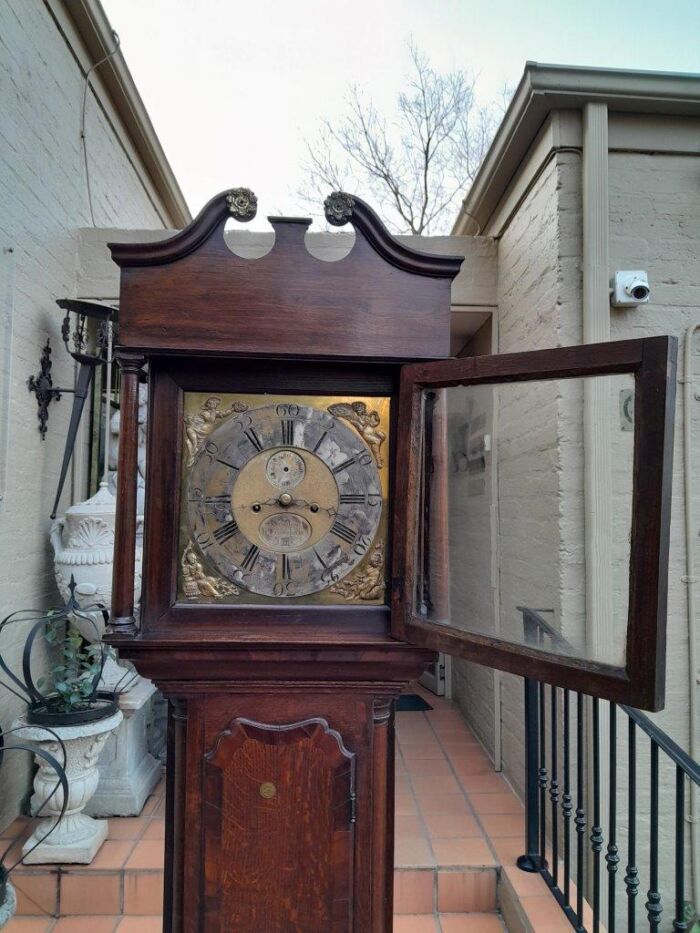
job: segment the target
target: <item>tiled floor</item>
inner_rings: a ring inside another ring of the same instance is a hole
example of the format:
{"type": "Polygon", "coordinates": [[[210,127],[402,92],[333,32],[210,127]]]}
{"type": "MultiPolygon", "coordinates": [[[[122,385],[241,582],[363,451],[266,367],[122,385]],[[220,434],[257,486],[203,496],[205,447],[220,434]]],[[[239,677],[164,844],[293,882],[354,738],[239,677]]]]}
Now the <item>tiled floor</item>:
{"type": "MultiPolygon", "coordinates": [[[[110,819],[109,837],[90,865],[42,866],[20,866],[11,875],[18,897],[18,916],[4,929],[9,933],[92,933],[149,933],[161,929],[164,846],[164,800],[165,786],[163,781],[146,803],[141,817],[110,819]],[[48,918],[60,915],[58,920],[48,918]]],[[[21,820],[3,833],[5,837],[11,837],[23,827],[21,820]]],[[[8,865],[14,861],[14,851],[8,855],[8,865]]]]}
{"type": "MultiPolygon", "coordinates": [[[[505,929],[498,910],[500,883],[506,882],[518,901],[520,912],[537,933],[564,933],[571,929],[539,876],[525,875],[514,864],[523,848],[523,808],[505,779],[494,772],[491,762],[453,705],[417,688],[434,708],[427,712],[406,712],[397,714],[396,793],[396,851],[394,933],[502,933],[505,929]]],[[[12,876],[19,896],[19,916],[4,929],[10,933],[161,933],[164,804],[162,784],[147,804],[142,817],[110,820],[109,838],[91,866],[22,868],[12,876]]]]}

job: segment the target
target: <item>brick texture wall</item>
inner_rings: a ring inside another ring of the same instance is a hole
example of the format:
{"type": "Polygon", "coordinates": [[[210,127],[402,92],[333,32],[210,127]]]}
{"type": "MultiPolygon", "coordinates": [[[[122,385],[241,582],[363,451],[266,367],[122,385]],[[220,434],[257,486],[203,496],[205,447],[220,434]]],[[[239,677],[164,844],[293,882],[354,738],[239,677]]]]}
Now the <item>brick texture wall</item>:
{"type": "MultiPolygon", "coordinates": [[[[6,462],[0,465],[0,475],[7,474],[5,497],[0,506],[0,615],[25,607],[48,605],[57,599],[48,537],[50,508],[55,491],[71,403],[70,395],[51,406],[47,438],[42,443],[37,428],[36,404],[26,387],[27,377],[38,370],[40,349],[50,336],[53,353],[54,384],[71,387],[74,369],[60,342],[60,315],[55,299],[76,294],[76,248],[78,228],[90,225],[80,133],[83,74],[71,48],[41,0],[11,0],[0,5],[0,87],[2,91],[3,130],[0,139],[0,324],[0,433],[9,432],[6,462]],[[8,348],[10,314],[13,326],[12,346],[8,348]],[[11,374],[7,378],[7,360],[11,360],[11,374]]],[[[87,101],[86,131],[95,221],[106,226],[163,227],[163,205],[154,204],[114,129],[115,117],[108,103],[90,92],[87,101]]],[[[28,762],[16,756],[3,763],[0,802],[0,826],[14,816],[27,789],[28,762]]],[[[6,729],[22,706],[0,687],[0,721],[6,729]]],[[[23,637],[19,629],[4,635],[0,650],[15,664],[23,637]]]]}

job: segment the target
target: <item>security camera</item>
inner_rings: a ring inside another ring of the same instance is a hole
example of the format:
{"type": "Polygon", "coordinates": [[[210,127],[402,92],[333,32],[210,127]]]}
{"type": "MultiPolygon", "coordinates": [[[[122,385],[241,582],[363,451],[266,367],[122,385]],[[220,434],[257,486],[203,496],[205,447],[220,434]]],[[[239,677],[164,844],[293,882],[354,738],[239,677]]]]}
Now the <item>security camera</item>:
{"type": "Polygon", "coordinates": [[[616,308],[635,307],[649,302],[650,288],[647,273],[641,269],[636,271],[617,271],[614,275],[611,285],[611,305],[616,308]]]}

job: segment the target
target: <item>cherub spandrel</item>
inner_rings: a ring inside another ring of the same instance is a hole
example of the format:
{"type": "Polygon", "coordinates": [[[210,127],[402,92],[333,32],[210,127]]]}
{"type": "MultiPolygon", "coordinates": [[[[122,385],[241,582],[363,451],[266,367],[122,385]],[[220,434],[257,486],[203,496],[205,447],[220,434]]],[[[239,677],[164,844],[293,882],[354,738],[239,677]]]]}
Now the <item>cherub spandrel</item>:
{"type": "Polygon", "coordinates": [[[361,401],[355,401],[351,403],[338,403],[328,406],[328,411],[334,416],[345,420],[351,423],[369,446],[374,456],[378,469],[384,466],[380,448],[386,439],[386,434],[379,429],[380,415],[376,410],[368,410],[367,405],[361,401]]]}
{"type": "Polygon", "coordinates": [[[385,589],[384,572],[384,545],[380,542],[373,549],[364,568],[335,584],[331,588],[331,592],[349,599],[375,600],[382,597],[385,589]]]}
{"type": "Polygon", "coordinates": [[[239,595],[239,589],[233,584],[206,574],[202,563],[192,543],[189,542],[182,556],[181,564],[184,582],[183,588],[186,598],[204,598],[219,599],[226,596],[234,596],[239,595]]]}
{"type": "Polygon", "coordinates": [[[187,460],[187,468],[192,465],[200,448],[213,429],[217,421],[229,416],[234,413],[240,413],[246,411],[248,406],[240,401],[234,401],[228,409],[220,409],[221,401],[220,397],[212,396],[205,401],[197,412],[185,416],[185,425],[187,460]]]}

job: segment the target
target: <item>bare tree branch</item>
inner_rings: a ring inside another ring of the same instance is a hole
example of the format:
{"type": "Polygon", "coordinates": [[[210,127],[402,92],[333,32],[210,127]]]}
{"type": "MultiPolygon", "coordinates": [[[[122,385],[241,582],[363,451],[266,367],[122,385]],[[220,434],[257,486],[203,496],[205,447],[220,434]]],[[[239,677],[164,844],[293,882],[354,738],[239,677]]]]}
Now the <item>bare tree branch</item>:
{"type": "Polygon", "coordinates": [[[298,193],[304,202],[316,208],[331,189],[361,193],[371,200],[391,228],[400,233],[434,233],[449,230],[458,203],[468,190],[481,164],[511,95],[505,88],[500,103],[485,107],[477,104],[474,78],[460,70],[440,74],[412,41],[409,47],[411,75],[397,101],[396,110],[390,121],[378,112],[373,102],[365,99],[357,85],[349,88],[347,112],[340,121],[323,120],[316,140],[306,140],[308,160],[305,166],[306,182],[298,193]]]}

